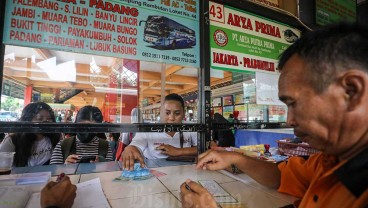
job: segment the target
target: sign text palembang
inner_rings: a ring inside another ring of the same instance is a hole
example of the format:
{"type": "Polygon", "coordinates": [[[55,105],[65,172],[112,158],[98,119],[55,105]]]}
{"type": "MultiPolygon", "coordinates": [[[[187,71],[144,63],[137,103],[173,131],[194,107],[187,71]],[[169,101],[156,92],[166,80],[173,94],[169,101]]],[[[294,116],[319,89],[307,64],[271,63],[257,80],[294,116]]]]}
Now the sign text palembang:
{"type": "Polygon", "coordinates": [[[66,0],[40,0],[36,1],[20,0],[8,0],[5,17],[4,43],[14,45],[93,54],[115,57],[161,62],[189,66],[199,67],[199,1],[153,0],[66,0]]]}

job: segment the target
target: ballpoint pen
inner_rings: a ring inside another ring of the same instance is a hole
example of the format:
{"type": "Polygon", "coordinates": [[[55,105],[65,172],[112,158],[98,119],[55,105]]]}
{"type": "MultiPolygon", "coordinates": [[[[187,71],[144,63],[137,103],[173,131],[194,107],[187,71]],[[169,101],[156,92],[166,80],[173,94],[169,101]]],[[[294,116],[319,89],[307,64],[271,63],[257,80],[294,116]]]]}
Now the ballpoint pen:
{"type": "Polygon", "coordinates": [[[189,185],[185,182],[185,187],[187,190],[192,191],[189,185]]]}
{"type": "Polygon", "coordinates": [[[65,173],[61,173],[57,178],[56,182],[58,183],[61,182],[62,178],[63,179],[65,175],[65,173]]]}

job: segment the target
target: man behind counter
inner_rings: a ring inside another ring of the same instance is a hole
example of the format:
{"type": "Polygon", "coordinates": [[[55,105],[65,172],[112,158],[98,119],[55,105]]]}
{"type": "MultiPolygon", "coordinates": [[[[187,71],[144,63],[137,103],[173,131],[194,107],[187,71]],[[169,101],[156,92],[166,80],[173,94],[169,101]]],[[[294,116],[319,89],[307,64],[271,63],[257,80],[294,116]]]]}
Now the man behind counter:
{"type": "MultiPolygon", "coordinates": [[[[226,168],[233,164],[245,173],[263,185],[276,189],[281,192],[301,198],[300,207],[335,207],[364,208],[368,207],[368,62],[368,29],[355,25],[342,24],[311,32],[304,35],[284,52],[278,64],[281,72],[279,80],[279,97],[288,107],[287,123],[294,128],[295,135],[314,148],[321,150],[321,153],[314,154],[307,160],[300,157],[291,157],[287,162],[283,162],[277,165],[230,152],[209,151],[201,155],[196,168],[211,170],[217,170],[226,168]]],[[[216,203],[211,195],[197,183],[189,180],[181,185],[181,194],[183,207],[216,207],[216,203]]]]}
{"type": "MultiPolygon", "coordinates": [[[[128,147],[126,147],[122,155],[123,164],[125,169],[134,170],[134,161],[137,160],[141,163],[141,166],[145,166],[144,157],[150,159],[166,158],[169,156],[186,156],[197,155],[197,132],[170,132],[166,133],[162,132],[152,132],[148,133],[137,133],[128,147]]],[[[163,120],[164,123],[175,124],[181,124],[184,117],[184,102],[181,96],[174,94],[170,94],[165,97],[164,102],[162,106],[164,109],[165,114],[163,120]]]]}

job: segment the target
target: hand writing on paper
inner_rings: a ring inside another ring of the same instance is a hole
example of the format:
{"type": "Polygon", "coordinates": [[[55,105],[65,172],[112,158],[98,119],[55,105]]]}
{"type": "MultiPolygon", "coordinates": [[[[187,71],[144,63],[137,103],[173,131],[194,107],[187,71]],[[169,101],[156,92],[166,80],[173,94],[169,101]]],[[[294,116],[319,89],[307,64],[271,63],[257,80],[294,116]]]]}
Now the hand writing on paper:
{"type": "Polygon", "coordinates": [[[176,148],[170,145],[166,144],[162,144],[158,146],[157,145],[156,150],[161,150],[161,154],[164,154],[170,156],[178,156],[182,155],[181,150],[181,148],[176,148]]]}
{"type": "Polygon", "coordinates": [[[180,191],[182,206],[184,208],[192,208],[196,207],[207,208],[216,208],[217,206],[216,202],[212,195],[204,188],[200,185],[188,179],[180,186],[180,191]]]}
{"type": "Polygon", "coordinates": [[[216,170],[220,170],[224,169],[228,167],[232,164],[236,164],[237,161],[240,155],[240,154],[235,152],[219,151],[210,150],[203,153],[197,158],[199,158],[198,162],[196,166],[197,169],[216,170]]]}
{"type": "Polygon", "coordinates": [[[78,163],[80,158],[78,155],[74,154],[73,154],[71,155],[70,155],[66,158],[65,163],[66,164],[74,163],[72,164],[77,163],[78,163]]]}
{"type": "Polygon", "coordinates": [[[40,203],[42,208],[51,207],[55,206],[56,207],[70,208],[73,205],[76,194],[77,187],[75,185],[71,184],[71,182],[68,176],[64,176],[59,183],[51,181],[42,189],[41,194],[40,203]]]}
{"type": "Polygon", "coordinates": [[[130,145],[126,147],[122,154],[122,162],[124,169],[130,170],[134,170],[134,164],[135,160],[138,160],[141,165],[142,168],[146,166],[145,165],[144,159],[141,153],[138,149],[138,148],[132,145],[130,145]]]}

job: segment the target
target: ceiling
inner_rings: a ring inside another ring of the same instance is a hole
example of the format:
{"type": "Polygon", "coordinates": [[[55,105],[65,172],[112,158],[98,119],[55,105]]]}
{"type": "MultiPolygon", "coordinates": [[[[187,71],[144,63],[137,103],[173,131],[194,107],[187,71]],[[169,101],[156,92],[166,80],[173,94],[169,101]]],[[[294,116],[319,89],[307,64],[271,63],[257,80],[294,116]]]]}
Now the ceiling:
{"type": "MultiPolygon", "coordinates": [[[[119,99],[123,99],[124,95],[139,95],[140,102],[144,99],[152,104],[160,101],[162,94],[177,93],[183,95],[196,92],[198,89],[198,69],[196,68],[151,62],[140,61],[139,66],[139,75],[132,73],[128,70],[128,74],[122,72],[123,59],[85,54],[79,54],[70,52],[13,46],[7,45],[5,49],[4,68],[4,78],[24,86],[33,86],[33,93],[49,94],[53,95],[54,101],[58,101],[57,94],[62,94],[68,98],[61,103],[72,104],[78,108],[87,105],[94,105],[101,108],[106,101],[106,93],[113,93],[118,94],[119,99]],[[118,80],[124,79],[125,83],[124,87],[109,87],[112,74],[116,75],[118,80]],[[139,85],[134,84],[136,76],[139,76],[139,85]],[[130,74],[134,79],[129,79],[130,74]]],[[[211,77],[211,85],[227,83],[231,80],[231,73],[225,71],[220,73],[221,76],[211,77]]]]}

